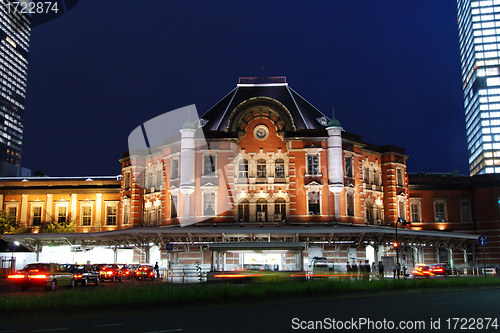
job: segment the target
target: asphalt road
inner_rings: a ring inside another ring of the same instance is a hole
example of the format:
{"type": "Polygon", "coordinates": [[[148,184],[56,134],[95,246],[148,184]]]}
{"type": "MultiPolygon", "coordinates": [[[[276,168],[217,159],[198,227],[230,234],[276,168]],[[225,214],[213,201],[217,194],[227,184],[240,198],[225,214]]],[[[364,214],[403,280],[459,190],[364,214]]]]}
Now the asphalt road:
{"type": "Polygon", "coordinates": [[[353,297],[349,295],[307,298],[293,298],[253,301],[229,302],[209,302],[193,304],[189,306],[178,306],[169,303],[163,308],[146,307],[130,308],[98,308],[81,312],[75,310],[71,311],[18,313],[0,314],[0,333],[13,332],[83,332],[102,333],[127,332],[148,333],[171,332],[281,332],[318,331],[359,332],[386,332],[394,330],[405,332],[461,332],[465,331],[484,332],[500,332],[500,288],[482,290],[443,292],[387,295],[383,293],[376,295],[360,297],[353,297]]]}

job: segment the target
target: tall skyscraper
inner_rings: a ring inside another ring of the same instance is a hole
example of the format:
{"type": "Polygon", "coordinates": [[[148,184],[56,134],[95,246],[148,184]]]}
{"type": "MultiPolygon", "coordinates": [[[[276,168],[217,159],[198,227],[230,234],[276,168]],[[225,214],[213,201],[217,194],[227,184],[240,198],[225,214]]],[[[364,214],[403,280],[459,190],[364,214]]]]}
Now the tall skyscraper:
{"type": "Polygon", "coordinates": [[[500,173],[500,33],[500,0],[477,1],[471,0],[457,0],[457,14],[461,55],[462,71],[467,138],[469,155],[469,164],[470,174],[500,173]]]}
{"type": "Polygon", "coordinates": [[[21,150],[22,146],[25,97],[27,86],[28,56],[28,50],[30,38],[31,20],[29,14],[21,13],[19,7],[14,6],[11,0],[0,0],[0,49],[0,163],[0,176],[11,176],[20,175],[21,150]]]}

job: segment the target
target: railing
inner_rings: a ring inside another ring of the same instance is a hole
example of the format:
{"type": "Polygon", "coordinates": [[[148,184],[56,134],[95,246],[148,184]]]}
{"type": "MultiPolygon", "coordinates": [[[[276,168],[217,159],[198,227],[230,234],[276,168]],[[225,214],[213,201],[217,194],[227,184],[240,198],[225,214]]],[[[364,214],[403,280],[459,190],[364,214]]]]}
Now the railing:
{"type": "Polygon", "coordinates": [[[160,272],[160,279],[167,283],[197,283],[205,281],[206,271],[202,269],[202,277],[200,282],[199,272],[196,268],[177,268],[165,270],[162,275],[160,272]]]}
{"type": "Polygon", "coordinates": [[[14,272],[16,259],[15,257],[0,257],[1,266],[0,271],[0,277],[5,277],[10,274],[14,272]]]}

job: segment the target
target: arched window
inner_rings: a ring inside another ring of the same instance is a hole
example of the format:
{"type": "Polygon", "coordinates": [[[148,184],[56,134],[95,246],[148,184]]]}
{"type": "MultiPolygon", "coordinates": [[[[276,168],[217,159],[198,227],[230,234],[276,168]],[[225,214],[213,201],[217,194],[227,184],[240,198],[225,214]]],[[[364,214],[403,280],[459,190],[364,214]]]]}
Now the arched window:
{"type": "Polygon", "coordinates": [[[285,178],[285,167],[284,160],[280,158],[279,158],[275,160],[275,178],[285,178]]]}
{"type": "Polygon", "coordinates": [[[286,218],[286,202],[284,199],[280,198],[279,198],[275,200],[275,221],[284,221],[286,218]]]}
{"type": "Polygon", "coordinates": [[[262,222],[267,220],[267,202],[265,199],[261,198],[262,199],[258,199],[256,206],[256,219],[258,222],[262,222]]]}
{"type": "Polygon", "coordinates": [[[238,221],[241,222],[248,222],[249,220],[249,201],[246,199],[244,199],[238,203],[238,221]]]}
{"type": "Polygon", "coordinates": [[[242,159],[239,161],[238,168],[238,178],[242,178],[247,179],[248,177],[248,160],[244,159],[242,159]]]}
{"type": "Polygon", "coordinates": [[[259,159],[257,162],[257,178],[265,178],[267,177],[266,166],[266,160],[264,159],[259,159]]]}

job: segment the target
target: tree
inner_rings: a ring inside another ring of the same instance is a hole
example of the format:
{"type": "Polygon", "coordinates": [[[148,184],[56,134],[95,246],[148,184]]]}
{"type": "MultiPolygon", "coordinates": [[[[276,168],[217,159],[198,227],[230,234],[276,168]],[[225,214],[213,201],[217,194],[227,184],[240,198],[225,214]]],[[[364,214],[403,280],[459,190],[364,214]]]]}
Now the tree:
{"type": "Polygon", "coordinates": [[[7,216],[4,211],[0,211],[0,238],[2,234],[17,233],[23,233],[27,230],[25,228],[17,223],[14,216],[7,216]]]}
{"type": "Polygon", "coordinates": [[[42,224],[39,230],[42,233],[70,233],[75,232],[75,226],[73,222],[71,221],[61,222],[53,221],[51,222],[47,222],[42,224]]]}

